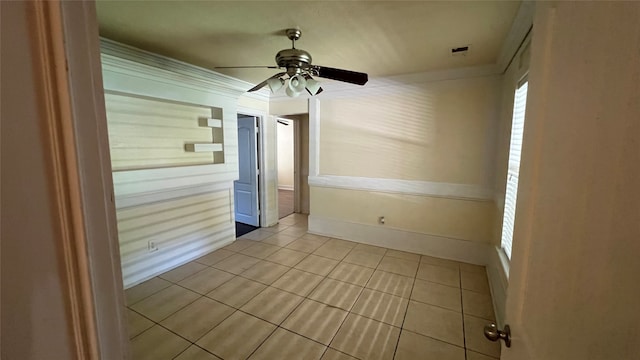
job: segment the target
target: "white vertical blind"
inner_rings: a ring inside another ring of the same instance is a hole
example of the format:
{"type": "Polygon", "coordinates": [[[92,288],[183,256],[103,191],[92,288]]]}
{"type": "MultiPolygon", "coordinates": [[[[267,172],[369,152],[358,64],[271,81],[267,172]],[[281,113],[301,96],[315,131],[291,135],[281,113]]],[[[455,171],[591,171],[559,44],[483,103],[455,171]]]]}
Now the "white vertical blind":
{"type": "Polygon", "coordinates": [[[515,92],[512,126],[510,145],[509,160],[506,186],[505,197],[504,215],[503,220],[501,245],[509,259],[511,259],[512,246],[515,217],[519,172],[525,117],[526,105],[528,82],[524,82],[515,92]]]}

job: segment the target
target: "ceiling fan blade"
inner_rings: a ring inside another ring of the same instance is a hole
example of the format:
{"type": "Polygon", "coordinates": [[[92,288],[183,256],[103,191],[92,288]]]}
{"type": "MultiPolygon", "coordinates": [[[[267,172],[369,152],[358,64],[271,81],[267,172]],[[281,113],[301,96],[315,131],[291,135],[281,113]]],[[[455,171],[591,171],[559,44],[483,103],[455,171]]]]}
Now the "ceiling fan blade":
{"type": "Polygon", "coordinates": [[[317,76],[329,79],[350,83],[359,85],[363,85],[367,83],[368,79],[368,75],[365,73],[357,72],[346,70],[327,67],[319,66],[312,66],[317,72],[317,76]]]}
{"type": "Polygon", "coordinates": [[[277,78],[286,74],[286,72],[282,72],[277,74],[276,74],[269,78],[258,84],[252,88],[247,91],[249,92],[253,92],[258,90],[267,85],[267,81],[274,78],[277,78]]]}
{"type": "Polygon", "coordinates": [[[277,69],[280,67],[276,66],[228,66],[224,67],[214,67],[214,69],[233,69],[252,68],[260,68],[273,69],[277,69]]]}

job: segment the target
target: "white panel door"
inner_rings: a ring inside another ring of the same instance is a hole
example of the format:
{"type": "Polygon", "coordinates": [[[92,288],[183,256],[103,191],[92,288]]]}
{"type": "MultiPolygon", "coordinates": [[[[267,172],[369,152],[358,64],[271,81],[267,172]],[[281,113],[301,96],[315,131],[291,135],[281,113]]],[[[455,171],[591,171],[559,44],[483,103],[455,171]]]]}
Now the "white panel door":
{"type": "Polygon", "coordinates": [[[238,117],[238,151],[239,179],[234,182],[235,210],[235,221],[255,226],[259,226],[258,185],[257,151],[257,133],[256,118],[252,117],[238,117]]]}
{"type": "Polygon", "coordinates": [[[511,348],[502,347],[501,360],[575,360],[640,359],[640,27],[640,2],[565,2],[537,2],[532,44],[529,88],[513,245],[505,319],[512,332],[511,348]]]}

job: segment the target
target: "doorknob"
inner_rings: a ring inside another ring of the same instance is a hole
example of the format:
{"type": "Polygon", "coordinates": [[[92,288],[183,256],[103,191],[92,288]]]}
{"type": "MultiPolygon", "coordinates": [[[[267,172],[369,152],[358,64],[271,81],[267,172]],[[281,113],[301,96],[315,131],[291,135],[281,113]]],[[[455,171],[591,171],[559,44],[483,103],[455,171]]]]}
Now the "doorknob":
{"type": "Polygon", "coordinates": [[[484,333],[485,337],[491,341],[497,341],[501,339],[505,341],[505,345],[509,348],[511,345],[511,336],[510,329],[509,325],[505,325],[504,330],[498,329],[495,323],[491,323],[484,327],[484,333]]]}

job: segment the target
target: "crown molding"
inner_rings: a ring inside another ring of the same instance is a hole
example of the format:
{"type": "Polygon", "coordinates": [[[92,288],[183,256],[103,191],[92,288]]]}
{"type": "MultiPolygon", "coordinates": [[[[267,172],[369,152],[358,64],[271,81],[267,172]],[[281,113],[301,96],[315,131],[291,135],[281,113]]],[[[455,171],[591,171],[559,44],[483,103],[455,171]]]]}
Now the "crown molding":
{"type": "Polygon", "coordinates": [[[339,97],[364,96],[369,96],[379,94],[386,94],[406,91],[407,86],[418,86],[429,83],[442,81],[499,75],[501,70],[495,65],[484,65],[477,66],[424,72],[398,75],[383,77],[371,78],[366,85],[361,86],[329,80],[323,81],[322,86],[324,90],[322,93],[316,96],[311,96],[307,93],[302,94],[296,98],[289,98],[283,91],[276,94],[271,94],[270,100],[275,102],[317,98],[321,100],[339,97]]]}
{"type": "Polygon", "coordinates": [[[500,73],[504,73],[509,65],[511,60],[518,51],[522,43],[533,26],[533,22],[535,11],[535,2],[532,0],[524,0],[521,4],[515,17],[508,34],[504,42],[497,60],[496,66],[498,67],[500,73]]]}
{"type": "Polygon", "coordinates": [[[101,37],[100,42],[100,47],[103,63],[106,67],[131,69],[137,71],[152,71],[148,67],[161,70],[166,77],[175,77],[170,74],[177,74],[181,81],[200,87],[205,87],[209,89],[220,89],[228,94],[239,95],[263,101],[269,101],[269,91],[265,89],[250,93],[246,92],[253,84],[204,68],[193,65],[174,59],[101,37]]]}

